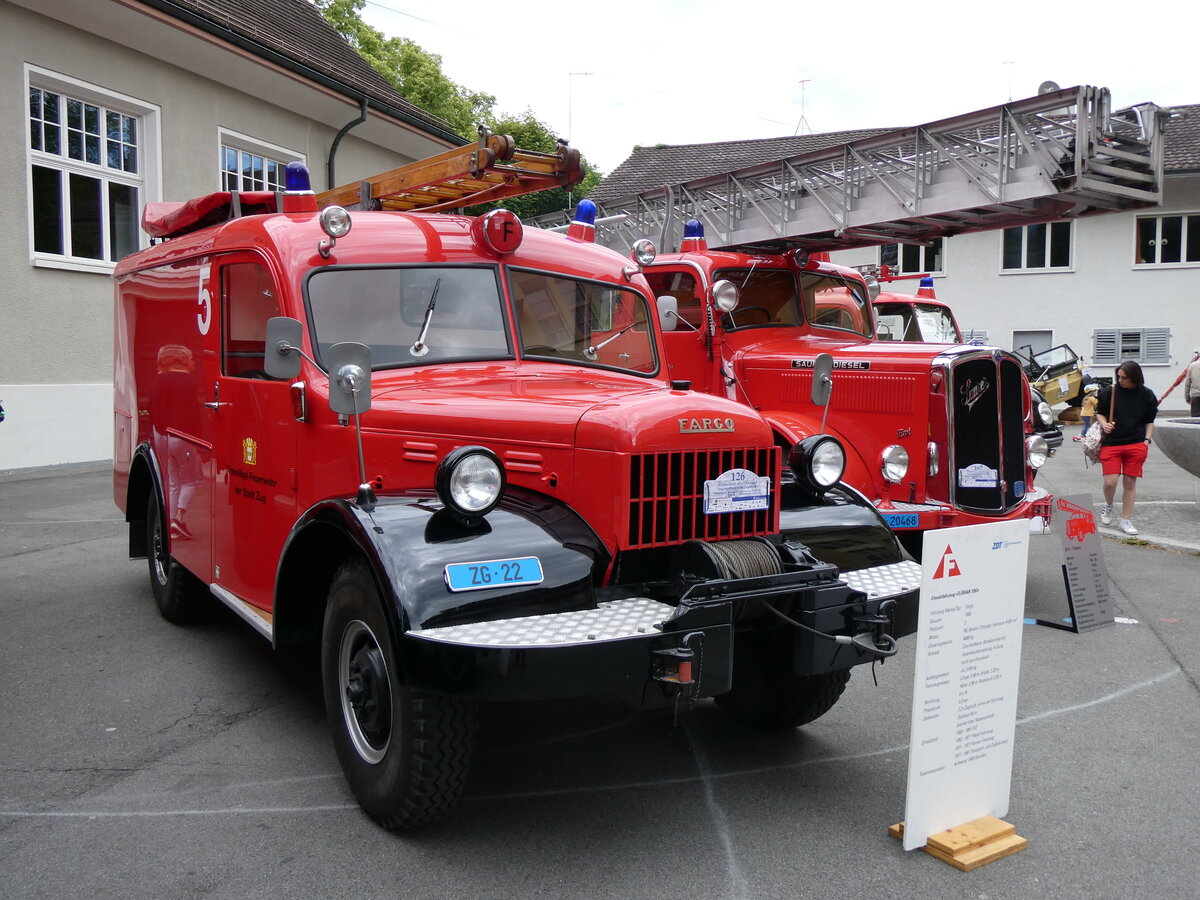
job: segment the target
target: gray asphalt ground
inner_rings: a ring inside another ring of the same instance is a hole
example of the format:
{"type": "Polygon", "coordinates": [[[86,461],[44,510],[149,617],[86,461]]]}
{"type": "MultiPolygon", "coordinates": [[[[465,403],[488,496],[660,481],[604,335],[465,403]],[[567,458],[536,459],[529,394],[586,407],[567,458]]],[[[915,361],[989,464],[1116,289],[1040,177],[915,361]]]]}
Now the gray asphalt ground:
{"type": "MultiPolygon", "coordinates": [[[[1145,543],[1110,538],[1102,543],[1119,614],[1133,622],[1078,635],[1039,626],[1025,626],[1010,819],[1030,842],[1027,850],[967,874],[917,851],[907,855],[885,829],[904,817],[913,640],[875,674],[859,668],[840,703],[825,718],[792,733],[766,736],[740,727],[707,702],[681,712],[634,713],[604,701],[490,707],[484,711],[480,751],[465,801],[447,821],[415,834],[396,836],[379,829],[353,804],[332,751],[311,659],[279,656],[237,618],[215,605],[206,621],[184,630],[161,620],[150,596],[144,562],[128,560],[106,468],[94,465],[0,475],[0,897],[258,897],[987,898],[1192,898],[1200,880],[1197,836],[1200,645],[1200,514],[1194,484],[1153,453],[1136,515],[1145,543]]],[[[1053,616],[1066,612],[1058,537],[1033,536],[1026,592],[1027,614],[1053,616]]],[[[1099,492],[1099,478],[1069,441],[1043,472],[1043,483],[1062,493],[1099,492]]]]}

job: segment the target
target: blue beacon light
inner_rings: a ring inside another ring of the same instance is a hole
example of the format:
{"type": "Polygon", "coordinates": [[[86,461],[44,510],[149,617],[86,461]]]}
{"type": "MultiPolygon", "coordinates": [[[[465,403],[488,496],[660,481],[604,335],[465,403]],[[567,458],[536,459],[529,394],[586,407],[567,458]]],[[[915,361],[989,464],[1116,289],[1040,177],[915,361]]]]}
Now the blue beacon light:
{"type": "Polygon", "coordinates": [[[705,235],[703,225],[698,219],[692,218],[684,224],[684,239],[693,238],[703,239],[705,235]]]}
{"type": "Polygon", "coordinates": [[[286,192],[312,192],[309,170],[303,163],[293,161],[286,164],[284,176],[284,184],[286,192]]]}
{"type": "Polygon", "coordinates": [[[582,199],[578,205],[574,217],[574,221],[580,223],[588,225],[594,225],[597,212],[596,204],[592,201],[587,199],[582,199]]]}

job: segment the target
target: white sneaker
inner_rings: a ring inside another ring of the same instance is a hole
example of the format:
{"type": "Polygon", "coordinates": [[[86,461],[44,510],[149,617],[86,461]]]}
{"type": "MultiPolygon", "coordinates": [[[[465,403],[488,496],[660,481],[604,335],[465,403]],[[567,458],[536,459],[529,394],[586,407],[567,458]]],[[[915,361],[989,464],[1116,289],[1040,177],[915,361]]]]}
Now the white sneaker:
{"type": "Polygon", "coordinates": [[[1127,535],[1138,535],[1138,530],[1129,519],[1121,519],[1119,525],[1120,529],[1127,535]]]}
{"type": "Polygon", "coordinates": [[[1113,507],[1110,503],[1102,505],[1100,515],[1101,523],[1105,525],[1112,525],[1113,507]]]}

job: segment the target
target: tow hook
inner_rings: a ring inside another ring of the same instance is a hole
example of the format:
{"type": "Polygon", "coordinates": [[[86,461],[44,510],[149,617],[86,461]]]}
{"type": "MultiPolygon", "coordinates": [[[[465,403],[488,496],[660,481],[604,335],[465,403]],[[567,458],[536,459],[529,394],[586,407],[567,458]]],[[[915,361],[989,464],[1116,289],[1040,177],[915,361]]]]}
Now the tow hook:
{"type": "Polygon", "coordinates": [[[652,676],[656,681],[679,688],[693,685],[693,662],[696,654],[686,647],[655,650],[652,654],[652,676]]]}
{"type": "Polygon", "coordinates": [[[856,616],[854,620],[862,630],[851,639],[851,643],[860,649],[882,658],[890,657],[897,652],[897,643],[889,632],[892,625],[892,614],[897,601],[889,599],[881,602],[875,613],[856,616]]]}

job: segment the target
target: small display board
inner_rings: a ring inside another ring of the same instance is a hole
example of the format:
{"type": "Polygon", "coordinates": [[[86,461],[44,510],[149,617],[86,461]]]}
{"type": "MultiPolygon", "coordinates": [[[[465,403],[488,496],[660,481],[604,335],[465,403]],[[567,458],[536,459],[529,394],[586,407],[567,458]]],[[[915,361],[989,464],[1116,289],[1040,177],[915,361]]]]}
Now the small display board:
{"type": "Polygon", "coordinates": [[[732,469],[724,472],[715,479],[705,481],[703,495],[704,514],[709,515],[724,513],[768,509],[771,490],[771,479],[745,469],[732,469]]]}
{"type": "Polygon", "coordinates": [[[1028,524],[1023,520],[928,531],[924,536],[922,581],[916,652],[904,839],[906,851],[925,846],[930,836],[986,815],[1004,817],[1009,804],[1029,541],[1028,524]]]}
{"type": "Polygon", "coordinates": [[[1089,493],[1056,498],[1054,521],[1060,525],[1058,531],[1064,559],[1062,567],[1069,608],[1069,618],[1066,623],[1037,618],[1038,624],[1079,633],[1114,624],[1113,606],[1100,538],[1096,525],[1092,497],[1089,493]]]}

